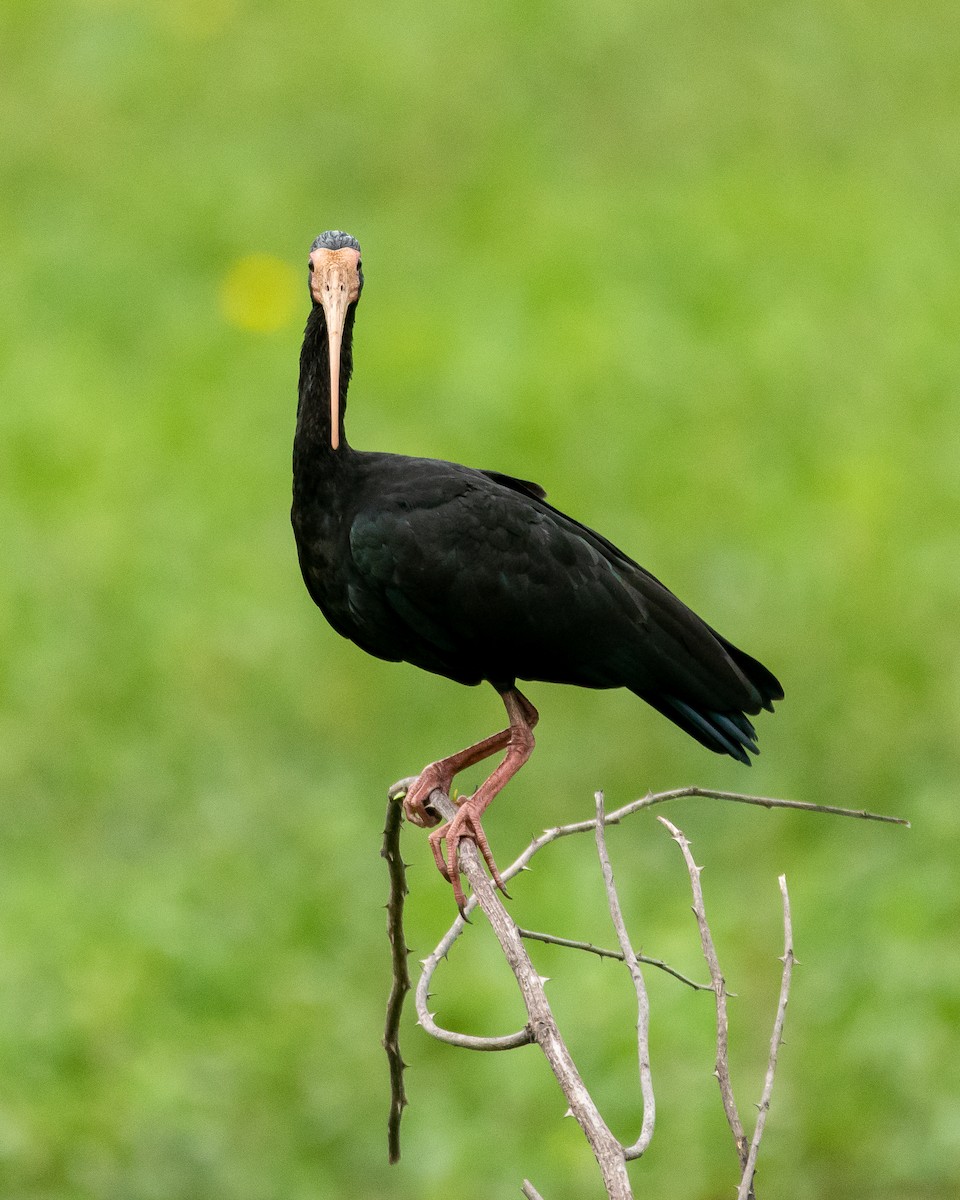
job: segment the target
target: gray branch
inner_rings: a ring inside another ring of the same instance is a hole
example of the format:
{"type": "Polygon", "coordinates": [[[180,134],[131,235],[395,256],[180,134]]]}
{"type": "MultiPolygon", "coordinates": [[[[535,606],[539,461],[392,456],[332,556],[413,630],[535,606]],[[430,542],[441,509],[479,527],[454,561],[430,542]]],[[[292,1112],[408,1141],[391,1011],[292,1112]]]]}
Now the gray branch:
{"type": "MultiPolygon", "coordinates": [[[[910,822],[904,818],[862,810],[768,797],[706,789],[694,785],[640,797],[605,815],[604,826],[620,824],[626,817],[668,801],[689,798],[715,799],[765,808],[771,810],[776,808],[812,812],[899,825],[910,828],[910,822]]],[[[591,819],[550,828],[534,839],[510,866],[500,874],[506,883],[528,867],[530,862],[540,850],[555,840],[577,834],[594,832],[595,820],[591,819]]],[[[469,897],[465,911],[468,916],[475,904],[474,899],[469,897]]]]}
{"type": "MultiPolygon", "coordinates": [[[[519,929],[506,911],[485,872],[476,844],[467,839],[460,845],[460,865],[474,892],[433,953],[425,960],[416,991],[417,1020],[430,1035],[458,1047],[484,1051],[512,1049],[535,1042],[543,1052],[599,1164],[610,1200],[632,1200],[625,1162],[644,1152],[652,1135],[655,1109],[647,1044],[649,1013],[639,962],[647,962],[670,973],[693,988],[714,991],[717,1010],[717,1075],[724,1107],[737,1148],[742,1171],[738,1200],[753,1200],[752,1184],[761,1137],[769,1109],[794,960],[790,911],[785,878],[779,877],[784,909],[785,943],[781,989],[757,1123],[749,1149],[735,1103],[728,1068],[727,992],[706,919],[700,877],[684,834],[664,818],[659,818],[680,845],[690,877],[702,947],[711,977],[710,987],[692,981],[659,960],[636,954],[627,936],[606,849],[604,829],[637,812],[671,800],[698,797],[772,808],[795,809],[910,826],[903,818],[839,807],[689,787],[641,797],[606,815],[601,792],[597,794],[597,818],[550,828],[534,840],[501,875],[506,882],[523,872],[541,849],[559,838],[594,831],[612,917],[621,947],[619,954],[584,942],[519,929]],[[634,981],[638,1003],[638,1045],[643,1113],[640,1137],[632,1147],[624,1147],[609,1130],[589,1094],[558,1029],[545,994],[545,983],[533,966],[522,942],[526,938],[624,960],[634,981]],[[430,985],[437,967],[463,932],[470,914],[479,906],[488,918],[521,991],[529,1020],[521,1031],[498,1037],[477,1037],[441,1028],[429,1009],[430,985]]],[[[387,1035],[396,1032],[405,989],[406,950],[402,929],[402,901],[406,891],[399,851],[384,854],[391,866],[392,887],[389,924],[394,952],[394,989],[389,1007],[387,1035]]],[[[395,1037],[388,1048],[394,1082],[391,1134],[397,1133],[403,1105],[402,1060],[395,1037]]],[[[443,819],[451,820],[457,810],[447,796],[435,790],[429,803],[443,819]]],[[[538,1191],[526,1180],[521,1191],[528,1200],[540,1200],[538,1191]]],[[[395,809],[408,780],[389,789],[395,809]]]]}
{"type": "MultiPolygon", "coordinates": [[[[473,896],[489,920],[518,983],[528,1015],[529,1038],[535,1041],[546,1058],[562,1090],[571,1114],[578,1122],[596,1158],[610,1200],[633,1200],[623,1147],[607,1126],[588,1091],[558,1028],[545,994],[545,981],[535,969],[526,951],[516,925],[506,911],[485,872],[475,843],[465,840],[460,846],[460,864],[473,890],[473,896]]],[[[451,819],[457,810],[446,796],[434,791],[431,802],[446,819],[451,819]]],[[[430,959],[444,946],[442,942],[430,959]]],[[[474,1048],[493,1049],[489,1045],[474,1048]]],[[[450,943],[460,934],[458,929],[450,943]]],[[[486,1043],[492,1039],[478,1039],[486,1043]]]]}
{"type": "MultiPolygon", "coordinates": [[[[437,1039],[460,1048],[481,1051],[499,1051],[513,1049],[533,1043],[534,1037],[529,1025],[513,1034],[498,1037],[469,1035],[446,1029],[437,1024],[434,1013],[429,1010],[430,986],[435,970],[468,925],[463,917],[459,916],[432,953],[421,962],[422,970],[415,994],[417,1021],[426,1032],[437,1039]]],[[[470,897],[464,910],[468,913],[476,907],[476,895],[470,897]]]]}
{"type": "Polygon", "coordinates": [[[748,1151],[745,1134],[734,1097],[728,1062],[728,1023],[725,982],[719,963],[706,915],[700,877],[702,867],[697,866],[690,850],[690,843],[681,831],[666,818],[661,816],[657,819],[665,826],[679,846],[687,866],[693,897],[693,909],[697,922],[703,952],[713,984],[716,1001],[716,1018],[717,1024],[715,1074],[719,1083],[724,1111],[733,1136],[742,1172],[746,1167],[748,1151]]]}
{"type": "MultiPolygon", "coordinates": [[[[518,932],[522,938],[556,946],[574,949],[593,954],[601,958],[609,958],[624,962],[623,952],[596,946],[591,943],[526,929],[518,926],[518,932]]],[[[653,966],[672,976],[695,991],[713,991],[712,984],[703,984],[689,978],[662,960],[637,952],[636,957],[640,963],[653,966]]]]}
{"type": "Polygon", "coordinates": [[[595,795],[597,816],[596,823],[596,842],[611,916],[625,962],[632,978],[636,992],[638,1013],[637,1028],[639,1071],[643,1110],[640,1136],[632,1145],[622,1149],[627,1161],[640,1157],[648,1147],[653,1136],[655,1119],[655,1100],[653,1088],[649,1052],[649,1001],[637,956],[631,944],[622,913],[605,839],[604,826],[604,794],[599,791],[595,795]]]}
{"type": "Polygon", "coordinates": [[[403,1076],[406,1065],[403,1060],[399,1043],[399,1027],[405,998],[411,987],[407,962],[409,950],[406,945],[403,921],[403,906],[407,893],[405,867],[400,852],[400,829],[403,815],[397,792],[392,788],[388,798],[381,855],[387,863],[390,876],[390,898],[387,905],[387,931],[391,946],[393,984],[388,1000],[382,1044],[388,1057],[391,1085],[391,1101],[388,1122],[388,1160],[392,1165],[400,1160],[400,1127],[403,1111],[407,1104],[403,1076]]]}
{"type": "Polygon", "coordinates": [[[753,1180],[760,1143],[770,1105],[779,1048],[782,1042],[782,1037],[795,957],[793,947],[792,924],[789,898],[785,874],[778,877],[782,900],[784,925],[784,942],[783,967],[778,1005],[772,1034],[768,1064],[756,1125],[738,1191],[738,1200],[749,1200],[753,1193],[753,1180]]]}

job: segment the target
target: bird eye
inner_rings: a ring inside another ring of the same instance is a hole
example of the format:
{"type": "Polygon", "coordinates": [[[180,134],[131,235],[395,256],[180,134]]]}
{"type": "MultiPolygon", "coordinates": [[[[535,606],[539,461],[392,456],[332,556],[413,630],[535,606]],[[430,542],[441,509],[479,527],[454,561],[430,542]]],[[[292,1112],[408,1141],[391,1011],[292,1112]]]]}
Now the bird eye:
{"type": "Polygon", "coordinates": [[[308,260],[308,271],[312,274],[314,269],[314,265],[312,260],[308,260]]]}

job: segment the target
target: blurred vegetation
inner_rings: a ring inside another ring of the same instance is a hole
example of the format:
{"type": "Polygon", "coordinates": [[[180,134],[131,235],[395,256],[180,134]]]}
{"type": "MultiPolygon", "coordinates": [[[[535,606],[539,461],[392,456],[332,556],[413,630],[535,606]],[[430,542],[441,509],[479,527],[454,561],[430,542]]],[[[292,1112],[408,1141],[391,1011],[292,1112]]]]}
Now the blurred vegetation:
{"type": "MultiPolygon", "coordinates": [[[[751,773],[706,753],[628,695],[530,686],[544,717],[535,756],[486,825],[502,863],[544,824],[589,815],[598,785],[614,806],[646,790],[691,782],[894,811],[912,819],[912,831],[690,802],[670,812],[693,840],[731,990],[735,1080],[744,1110],[758,1096],[779,974],[778,871],[789,874],[800,963],[759,1179],[764,1198],[953,1198],[960,1183],[960,768],[958,323],[960,319],[960,24],[947,1],[681,4],[377,2],[351,8],[260,0],[8,0],[0,10],[0,551],[0,1195],[27,1200],[298,1200],[309,1197],[481,1198],[514,1195],[524,1173],[552,1200],[598,1195],[593,1161],[536,1056],[465,1056],[405,1031],[410,1096],[402,1165],[385,1166],[386,1073],[379,1043],[388,972],[379,841],[387,784],[495,727],[496,697],[365,657],[326,628],[301,586],[288,522],[289,468],[307,245],[322,228],[346,227],[364,243],[366,279],[349,424],[353,444],[460,459],[542,481],[555,502],[617,539],[718,627],[778,671],[789,697],[760,723],[763,754],[751,773]]],[[[710,999],[651,977],[659,1132],[647,1159],[633,1168],[638,1194],[705,1199],[730,1194],[735,1166],[713,1078],[710,999]]],[[[630,983],[610,965],[545,948],[537,953],[580,1065],[624,1137],[637,1129],[630,983]]],[[[696,935],[677,850],[650,816],[610,837],[634,932],[643,949],[698,972],[696,935]]],[[[563,845],[514,891],[523,923],[610,942],[590,846],[563,845]]],[[[473,948],[438,977],[440,1017],[475,1029],[509,1028],[519,1015],[509,981],[478,926],[473,948]]],[[[408,830],[414,957],[432,947],[453,909],[419,832],[408,830]]]]}

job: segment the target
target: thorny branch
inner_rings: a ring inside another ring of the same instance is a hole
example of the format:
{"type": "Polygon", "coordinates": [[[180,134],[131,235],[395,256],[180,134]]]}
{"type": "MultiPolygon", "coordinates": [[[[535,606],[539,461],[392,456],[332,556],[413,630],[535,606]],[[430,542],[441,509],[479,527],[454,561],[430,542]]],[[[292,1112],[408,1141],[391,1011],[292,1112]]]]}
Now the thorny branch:
{"type": "Polygon", "coordinates": [[[712,980],[716,1001],[716,1019],[717,1025],[715,1074],[719,1083],[724,1111],[734,1139],[742,1172],[747,1162],[747,1147],[746,1138],[733,1093],[728,1064],[728,1018],[726,1000],[726,987],[707,920],[700,878],[702,867],[697,866],[690,850],[690,843],[679,829],[662,815],[659,820],[679,845],[688,869],[693,895],[693,910],[697,921],[703,954],[712,980]]]}
{"type": "MultiPolygon", "coordinates": [[[[624,954],[620,951],[616,951],[596,946],[591,943],[530,930],[518,926],[518,932],[522,938],[547,944],[579,950],[593,954],[601,958],[609,958],[624,962],[624,954]]],[[[640,963],[653,966],[669,974],[695,991],[713,991],[712,984],[698,983],[678,971],[662,960],[637,952],[636,957],[640,963]]]]}
{"type": "MultiPolygon", "coordinates": [[[[717,1005],[717,1073],[725,1110],[737,1147],[742,1171],[738,1200],[753,1200],[752,1183],[773,1085],[794,961],[789,900],[784,876],[779,877],[784,911],[785,944],[781,988],[758,1119],[749,1149],[733,1097],[727,1062],[726,988],[706,922],[699,873],[681,831],[661,817],[681,847],[688,867],[703,949],[711,977],[710,986],[695,983],[661,961],[634,953],[627,937],[606,852],[603,830],[628,816],[666,801],[689,797],[709,798],[766,807],[802,810],[910,826],[901,818],[854,809],[689,787],[645,796],[604,815],[602,793],[597,793],[597,818],[547,829],[502,873],[505,882],[527,869],[532,858],[550,842],[577,833],[595,831],[611,912],[621,946],[620,953],[573,940],[521,929],[510,918],[484,872],[476,846],[469,840],[461,844],[461,867],[474,892],[433,953],[426,958],[416,992],[418,1022],[432,1036],[464,1048],[488,1051],[515,1048],[535,1041],[543,1051],[599,1163],[609,1198],[628,1200],[632,1197],[625,1162],[644,1153],[652,1134],[654,1105],[646,1041],[649,1017],[639,963],[644,961],[668,972],[695,989],[714,991],[717,1005]],[[624,1147],[610,1132],[595,1106],[560,1035],[544,992],[544,980],[538,975],[523,946],[524,937],[623,960],[631,971],[638,997],[638,1045],[644,1113],[640,1137],[632,1147],[624,1147]],[[440,1028],[429,1010],[430,984],[437,967],[466,928],[468,916],[479,906],[490,921],[522,992],[529,1022],[518,1032],[500,1037],[476,1037],[440,1028]]],[[[402,798],[410,781],[404,780],[392,786],[382,853],[390,865],[391,897],[388,907],[388,928],[393,952],[394,982],[388,1006],[384,1044],[390,1061],[392,1096],[389,1129],[391,1162],[399,1157],[399,1122],[406,1102],[397,1032],[404,998],[409,988],[402,918],[406,884],[398,847],[402,798]]],[[[430,804],[447,820],[456,812],[448,797],[436,791],[430,804]]],[[[528,1180],[521,1189],[528,1200],[540,1200],[539,1194],[528,1180]]]]}
{"type": "Polygon", "coordinates": [[[387,1055],[391,1082],[391,1103],[388,1121],[388,1159],[392,1165],[400,1159],[400,1121],[407,1102],[403,1079],[404,1064],[399,1044],[399,1027],[405,998],[411,987],[407,962],[409,950],[406,945],[403,924],[403,905],[408,892],[399,841],[403,812],[391,788],[387,806],[381,856],[387,861],[390,878],[390,897],[387,904],[387,929],[391,947],[393,981],[388,1001],[384,1035],[382,1043],[387,1055]]]}
{"type": "MultiPolygon", "coordinates": [[[[490,922],[519,985],[528,1016],[525,1041],[535,1041],[545,1056],[567,1100],[570,1114],[578,1121],[597,1160],[608,1196],[613,1200],[632,1200],[623,1147],[608,1128],[587,1089],[557,1026],[545,994],[545,981],[534,968],[515,924],[507,913],[483,868],[478,850],[473,842],[463,842],[460,851],[461,866],[473,890],[475,898],[490,922]]],[[[445,819],[451,819],[456,811],[449,798],[435,791],[430,801],[445,819]]],[[[473,1039],[478,1049],[497,1048],[486,1043],[496,1039],[473,1039]]],[[[423,1021],[420,1004],[422,983],[417,988],[418,1016],[423,1021]]],[[[443,1040],[451,1040],[449,1031],[440,1031],[443,1040]]],[[[463,918],[458,917],[453,927],[463,926],[463,918]]]]}
{"type": "Polygon", "coordinates": [[[742,1124],[734,1098],[728,1064],[728,1029],[725,981],[720,968],[706,915],[700,876],[703,868],[695,864],[688,838],[665,817],[658,817],[679,846],[688,869],[693,896],[693,910],[697,920],[703,952],[710,972],[716,997],[717,1017],[717,1053],[715,1074],[719,1082],[724,1110],[733,1135],[741,1167],[741,1180],[738,1191],[738,1200],[754,1200],[753,1181],[760,1142],[770,1104],[779,1047],[781,1043],[794,961],[790,905],[785,876],[781,875],[778,880],[783,905],[785,941],[780,995],[772,1036],[766,1076],[753,1138],[748,1149],[742,1124]]]}
{"type": "Polygon", "coordinates": [[[639,1070],[643,1110],[641,1132],[635,1143],[623,1150],[625,1159],[629,1161],[642,1155],[648,1147],[653,1135],[655,1119],[655,1104],[649,1054],[649,1001],[637,956],[633,949],[627,932],[606,846],[604,827],[604,794],[598,791],[595,796],[596,806],[596,842],[611,916],[625,962],[630,972],[636,990],[638,1014],[637,1026],[639,1070]]]}
{"type": "Polygon", "coordinates": [[[784,923],[784,943],[783,968],[778,1006],[771,1040],[768,1064],[756,1125],[738,1192],[738,1200],[748,1200],[753,1194],[753,1180],[760,1143],[770,1105],[779,1048],[782,1042],[782,1036],[795,958],[793,944],[791,911],[785,876],[780,874],[778,881],[782,899],[784,923]]]}
{"type": "MultiPolygon", "coordinates": [[[[815,804],[810,802],[764,797],[692,787],[687,787],[653,794],[649,793],[605,815],[604,826],[616,825],[633,814],[668,801],[686,798],[701,798],[722,800],[773,809],[778,808],[814,812],[893,824],[909,827],[911,822],[903,818],[861,810],[815,804]]],[[[520,856],[502,874],[505,883],[528,867],[530,861],[543,847],[560,838],[576,834],[593,832],[596,821],[590,819],[548,829],[532,841],[520,856]]],[[[467,916],[475,904],[474,898],[469,897],[466,905],[467,916]]]]}

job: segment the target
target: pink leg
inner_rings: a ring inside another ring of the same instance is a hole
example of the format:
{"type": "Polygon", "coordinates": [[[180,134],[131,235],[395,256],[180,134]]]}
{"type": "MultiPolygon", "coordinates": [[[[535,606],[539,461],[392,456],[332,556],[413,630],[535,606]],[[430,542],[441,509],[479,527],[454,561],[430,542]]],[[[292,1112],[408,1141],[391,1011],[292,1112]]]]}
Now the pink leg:
{"type": "Polygon", "coordinates": [[[536,708],[515,688],[502,695],[510,723],[509,728],[473,748],[471,752],[490,743],[490,749],[472,761],[477,761],[505,745],[507,753],[503,761],[473,795],[463,800],[454,819],[431,834],[429,839],[438,869],[452,885],[458,908],[462,911],[466,900],[459,879],[458,846],[466,836],[475,841],[497,886],[506,891],[481,824],[481,816],[494,798],[530,757],[534,747],[533,729],[538,719],[536,708]],[[446,859],[441,850],[441,842],[446,842],[446,859]]]}
{"type": "MultiPolygon", "coordinates": [[[[508,744],[512,731],[509,727],[455,754],[426,766],[412,784],[403,801],[405,817],[412,823],[424,828],[437,825],[441,818],[427,808],[431,793],[438,789],[449,796],[453,780],[457,774],[501,750],[508,744]]],[[[530,729],[537,724],[539,715],[533,705],[517,691],[514,692],[523,705],[530,729]]]]}
{"type": "Polygon", "coordinates": [[[427,807],[431,793],[438,789],[449,796],[453,780],[457,774],[499,751],[507,744],[511,731],[507,728],[453,755],[425,767],[411,786],[403,801],[405,817],[412,823],[424,828],[436,825],[442,819],[427,807]]]}

